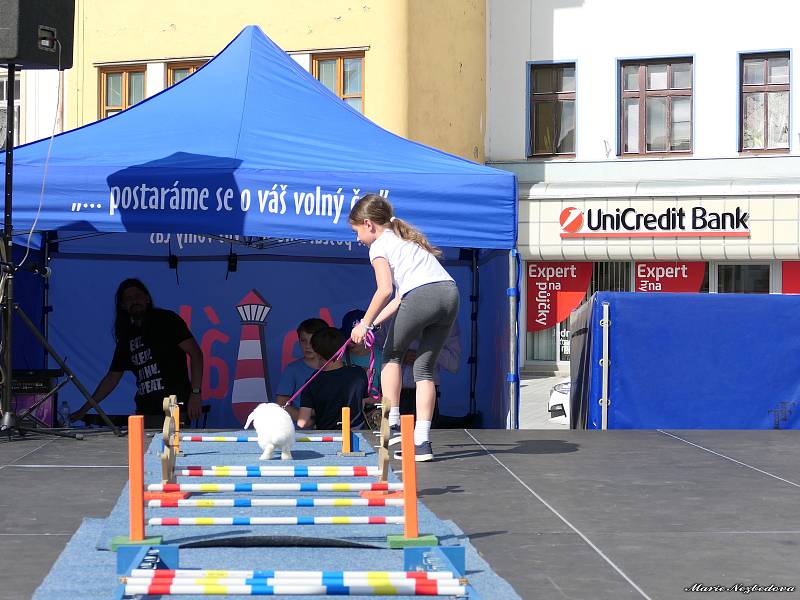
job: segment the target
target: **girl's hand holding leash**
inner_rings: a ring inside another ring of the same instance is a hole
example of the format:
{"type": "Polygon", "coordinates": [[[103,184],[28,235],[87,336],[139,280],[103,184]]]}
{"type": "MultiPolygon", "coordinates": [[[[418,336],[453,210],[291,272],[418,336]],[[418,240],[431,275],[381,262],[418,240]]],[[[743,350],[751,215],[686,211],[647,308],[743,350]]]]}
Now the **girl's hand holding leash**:
{"type": "Polygon", "coordinates": [[[361,344],[364,340],[367,334],[372,328],[367,326],[362,322],[358,322],[353,328],[351,332],[351,340],[356,344],[361,344]]]}

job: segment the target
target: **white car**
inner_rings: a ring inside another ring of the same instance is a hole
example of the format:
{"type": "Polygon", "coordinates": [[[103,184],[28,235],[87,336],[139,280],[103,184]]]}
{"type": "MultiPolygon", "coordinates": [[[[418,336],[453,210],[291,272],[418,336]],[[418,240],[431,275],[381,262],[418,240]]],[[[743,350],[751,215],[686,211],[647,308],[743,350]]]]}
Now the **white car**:
{"type": "Polygon", "coordinates": [[[552,387],[548,402],[548,409],[550,416],[552,422],[569,426],[570,422],[570,395],[571,381],[568,376],[552,387]]]}

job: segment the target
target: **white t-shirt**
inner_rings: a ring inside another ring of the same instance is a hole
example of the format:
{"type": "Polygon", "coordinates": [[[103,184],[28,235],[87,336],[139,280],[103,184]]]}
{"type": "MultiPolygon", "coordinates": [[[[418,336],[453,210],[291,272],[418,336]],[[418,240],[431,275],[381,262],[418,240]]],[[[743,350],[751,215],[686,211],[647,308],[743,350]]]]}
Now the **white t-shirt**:
{"type": "Polygon", "coordinates": [[[401,297],[410,291],[426,284],[444,281],[454,281],[434,256],[417,244],[403,239],[394,234],[393,230],[387,229],[371,244],[369,251],[370,263],[380,256],[388,261],[391,271],[394,285],[401,297]]]}

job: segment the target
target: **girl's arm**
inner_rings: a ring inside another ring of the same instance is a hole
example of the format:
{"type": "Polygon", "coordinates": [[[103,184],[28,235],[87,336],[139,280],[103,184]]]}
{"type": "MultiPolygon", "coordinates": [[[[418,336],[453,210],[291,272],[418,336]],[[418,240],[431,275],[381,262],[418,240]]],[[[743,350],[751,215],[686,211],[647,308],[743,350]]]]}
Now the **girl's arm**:
{"type": "Polygon", "coordinates": [[[374,320],[373,325],[378,325],[382,323],[393,316],[397,311],[400,305],[401,299],[398,293],[392,301],[387,304],[374,320]]]}
{"type": "Polygon", "coordinates": [[[375,273],[377,288],[362,320],[359,326],[354,327],[351,334],[351,339],[356,343],[361,343],[366,335],[366,327],[373,324],[375,319],[388,303],[393,293],[393,288],[391,272],[388,261],[382,257],[377,257],[372,262],[375,273]]]}

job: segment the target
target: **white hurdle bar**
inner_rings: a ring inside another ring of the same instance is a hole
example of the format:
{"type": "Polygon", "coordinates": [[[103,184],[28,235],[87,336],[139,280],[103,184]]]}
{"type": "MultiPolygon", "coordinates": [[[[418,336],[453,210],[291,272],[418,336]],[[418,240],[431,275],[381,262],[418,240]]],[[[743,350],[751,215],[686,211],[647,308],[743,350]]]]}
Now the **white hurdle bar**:
{"type": "Polygon", "coordinates": [[[210,483],[188,484],[183,483],[169,484],[147,484],[147,491],[154,492],[207,492],[211,493],[226,492],[243,492],[247,493],[258,492],[347,492],[374,491],[403,491],[403,482],[378,482],[376,483],[210,483]]]}
{"type": "Polygon", "coordinates": [[[369,466],[290,466],[286,467],[266,465],[245,465],[235,466],[185,466],[175,470],[175,475],[179,476],[200,477],[336,477],[364,477],[377,476],[379,472],[377,467],[369,466]]]}
{"type": "Polygon", "coordinates": [[[400,498],[270,498],[247,498],[225,499],[190,498],[171,500],[149,500],[147,506],[151,508],[178,508],[251,507],[266,506],[279,507],[305,507],[328,506],[343,507],[366,506],[403,506],[404,500],[400,498]]]}
{"type": "MultiPolygon", "coordinates": [[[[255,443],[259,440],[256,436],[182,436],[180,439],[185,442],[217,442],[240,443],[252,442],[255,443]]],[[[337,436],[303,436],[295,438],[295,442],[342,442],[342,435],[337,436]]]]}
{"type": "Polygon", "coordinates": [[[383,596],[398,595],[450,596],[463,597],[466,593],[466,585],[440,585],[435,581],[413,581],[401,584],[367,585],[355,585],[351,586],[337,585],[290,584],[272,586],[268,585],[189,585],[152,583],[138,585],[126,584],[124,590],[125,596],[148,595],[197,595],[202,596],[225,595],[259,595],[263,596],[292,595],[379,595],[383,596]]]}
{"type": "Polygon", "coordinates": [[[136,578],[165,579],[200,578],[210,579],[217,578],[245,578],[264,579],[269,578],[292,579],[301,579],[338,580],[349,576],[361,578],[365,577],[378,578],[401,578],[426,580],[431,579],[454,579],[458,577],[453,571],[308,571],[260,570],[221,570],[199,569],[141,569],[132,569],[130,576],[136,578]]]}
{"type": "Polygon", "coordinates": [[[149,518],[147,522],[148,526],[252,526],[261,525],[265,526],[274,525],[403,525],[405,520],[403,515],[397,516],[318,516],[274,517],[169,517],[149,518]]]}

